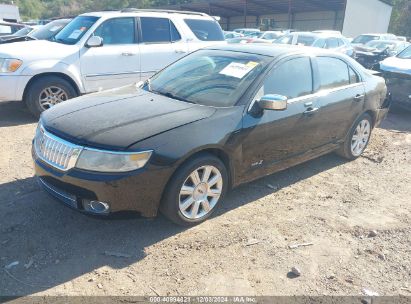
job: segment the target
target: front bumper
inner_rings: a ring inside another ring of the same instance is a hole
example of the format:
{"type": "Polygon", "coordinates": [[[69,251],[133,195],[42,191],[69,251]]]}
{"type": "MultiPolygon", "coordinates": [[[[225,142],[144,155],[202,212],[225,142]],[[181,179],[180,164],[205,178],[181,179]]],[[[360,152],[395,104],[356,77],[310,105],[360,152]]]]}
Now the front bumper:
{"type": "Polygon", "coordinates": [[[21,101],[23,98],[24,91],[28,83],[32,76],[9,75],[0,74],[0,101],[21,101]]]}
{"type": "Polygon", "coordinates": [[[76,169],[72,169],[66,172],[62,172],[50,166],[37,158],[32,150],[36,175],[39,179],[39,183],[45,190],[68,206],[82,212],[97,214],[86,209],[86,204],[91,201],[105,202],[109,207],[109,212],[102,215],[123,211],[135,211],[146,217],[153,217],[157,215],[159,205],[164,188],[172,172],[171,168],[150,168],[150,165],[145,169],[138,170],[134,172],[121,174],[110,174],[91,172],[76,169]]]}

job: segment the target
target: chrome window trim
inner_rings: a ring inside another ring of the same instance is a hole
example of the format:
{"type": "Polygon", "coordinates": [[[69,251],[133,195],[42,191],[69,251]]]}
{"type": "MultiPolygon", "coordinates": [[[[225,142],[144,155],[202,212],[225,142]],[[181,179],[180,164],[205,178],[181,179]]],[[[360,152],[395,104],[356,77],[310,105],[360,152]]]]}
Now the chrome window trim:
{"type": "MultiPolygon", "coordinates": [[[[360,82],[343,86],[330,89],[322,90],[318,91],[314,93],[294,98],[290,99],[289,99],[287,103],[289,104],[297,102],[304,101],[308,99],[321,97],[329,94],[332,93],[347,89],[352,88],[359,86],[363,86],[364,82],[362,81],[360,82]]],[[[250,103],[250,105],[248,108],[247,112],[250,112],[252,108],[257,101],[256,96],[258,95],[258,91],[254,96],[254,100],[250,103]]]]}

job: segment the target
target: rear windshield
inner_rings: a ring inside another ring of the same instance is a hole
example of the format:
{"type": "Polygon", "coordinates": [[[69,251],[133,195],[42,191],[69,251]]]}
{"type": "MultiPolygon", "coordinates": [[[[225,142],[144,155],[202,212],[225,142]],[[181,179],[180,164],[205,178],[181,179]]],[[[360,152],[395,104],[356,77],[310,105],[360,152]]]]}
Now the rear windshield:
{"type": "Polygon", "coordinates": [[[219,24],[215,21],[209,20],[189,19],[185,19],[185,22],[195,35],[199,39],[203,41],[223,41],[225,40],[223,32],[219,24]]]}
{"type": "Polygon", "coordinates": [[[39,40],[46,40],[51,38],[55,36],[63,27],[69,23],[69,20],[55,20],[43,26],[37,30],[33,32],[30,36],[31,36],[39,40]]]}
{"type": "Polygon", "coordinates": [[[379,36],[371,35],[361,35],[357,37],[352,41],[352,43],[365,44],[369,42],[374,40],[378,40],[379,38],[379,36]]]}
{"type": "Polygon", "coordinates": [[[411,59],[411,46],[410,46],[404,50],[398,55],[397,56],[398,58],[405,59],[411,59]]]}

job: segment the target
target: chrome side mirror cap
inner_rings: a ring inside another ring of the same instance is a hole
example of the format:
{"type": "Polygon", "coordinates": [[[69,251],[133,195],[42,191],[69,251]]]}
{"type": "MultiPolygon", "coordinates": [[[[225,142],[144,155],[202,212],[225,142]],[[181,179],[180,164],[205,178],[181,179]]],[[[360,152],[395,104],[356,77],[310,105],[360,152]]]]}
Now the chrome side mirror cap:
{"type": "Polygon", "coordinates": [[[270,110],[283,111],[287,109],[288,99],[286,96],[274,94],[270,94],[268,95],[264,95],[258,102],[258,104],[262,109],[266,110],[270,110]]]}
{"type": "Polygon", "coordinates": [[[89,38],[86,44],[86,46],[90,48],[95,47],[99,47],[103,46],[103,39],[101,37],[97,36],[93,36],[89,38]]]}

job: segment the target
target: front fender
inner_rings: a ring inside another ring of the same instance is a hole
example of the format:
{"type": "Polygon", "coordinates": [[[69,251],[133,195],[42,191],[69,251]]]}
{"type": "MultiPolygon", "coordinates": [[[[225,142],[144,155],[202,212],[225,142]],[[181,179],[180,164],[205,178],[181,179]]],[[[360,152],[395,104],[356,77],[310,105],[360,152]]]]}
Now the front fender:
{"type": "Polygon", "coordinates": [[[62,62],[58,60],[43,60],[37,61],[32,63],[28,65],[19,73],[23,76],[28,76],[32,77],[43,74],[48,74],[52,73],[59,74],[63,74],[72,79],[79,89],[80,93],[85,93],[85,90],[81,75],[80,69],[74,64],[70,65],[62,62]]]}

